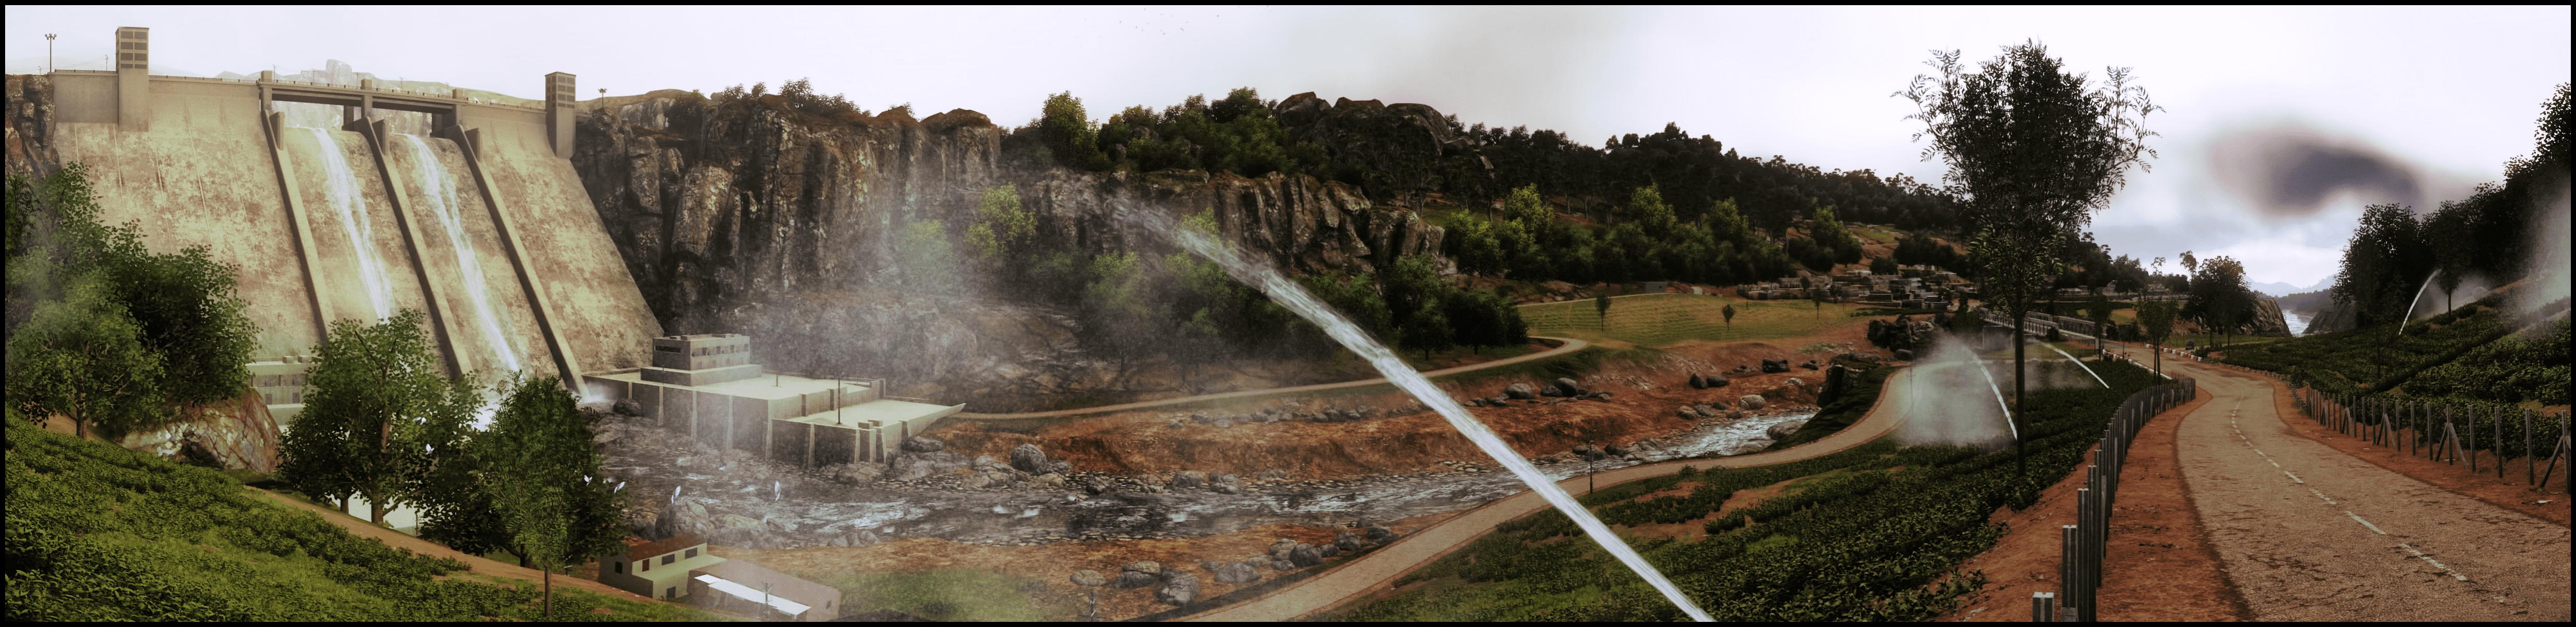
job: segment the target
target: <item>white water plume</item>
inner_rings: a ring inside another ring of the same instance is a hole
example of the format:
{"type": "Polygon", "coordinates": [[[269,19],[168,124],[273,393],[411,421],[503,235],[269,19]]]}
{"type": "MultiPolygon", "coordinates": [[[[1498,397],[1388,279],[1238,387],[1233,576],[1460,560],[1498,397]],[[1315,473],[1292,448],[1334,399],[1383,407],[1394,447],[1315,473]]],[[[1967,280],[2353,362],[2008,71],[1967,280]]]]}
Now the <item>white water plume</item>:
{"type": "Polygon", "coordinates": [[[1166,217],[1128,210],[1122,211],[1130,221],[1168,237],[1188,249],[1221,265],[1233,278],[1256,287],[1276,302],[1322,328],[1327,335],[1367,360],[1389,380],[1438,412],[1471,441],[1579,526],[1595,541],[1696,621],[1710,622],[1714,619],[1685,597],[1681,591],[1587,510],[1508,446],[1497,434],[1473,418],[1464,408],[1335,310],[1320,301],[1264,262],[1249,259],[1201,232],[1178,228],[1166,217]]]}
{"type": "Polygon", "coordinates": [[[1920,444],[1951,444],[1982,447],[1990,449],[2011,443],[2015,436],[1999,386],[1975,350],[1956,338],[1945,338],[1937,342],[1912,369],[1901,398],[1903,415],[1899,435],[1904,442],[1920,444]],[[1981,384],[1988,386],[1993,396],[1958,393],[1981,384]]]}
{"type": "Polygon", "coordinates": [[[375,310],[377,320],[394,316],[393,296],[381,262],[376,253],[372,228],[356,176],[334,133],[325,129],[307,128],[313,132],[319,143],[323,166],[328,182],[323,191],[340,217],[340,222],[357,258],[362,285],[375,310]]]}
{"type": "Polygon", "coordinates": [[[465,284],[465,290],[473,302],[475,312],[487,342],[511,373],[524,369],[517,352],[512,346],[491,301],[479,257],[462,220],[462,203],[453,191],[452,180],[437,153],[419,136],[397,133],[411,150],[418,165],[424,200],[446,232],[465,284]]]}
{"type": "Polygon", "coordinates": [[[2100,376],[2089,368],[2081,363],[2081,360],[2050,344],[2049,348],[2061,355],[2066,356],[2069,361],[2090,375],[2105,388],[2111,387],[2100,376]]]}

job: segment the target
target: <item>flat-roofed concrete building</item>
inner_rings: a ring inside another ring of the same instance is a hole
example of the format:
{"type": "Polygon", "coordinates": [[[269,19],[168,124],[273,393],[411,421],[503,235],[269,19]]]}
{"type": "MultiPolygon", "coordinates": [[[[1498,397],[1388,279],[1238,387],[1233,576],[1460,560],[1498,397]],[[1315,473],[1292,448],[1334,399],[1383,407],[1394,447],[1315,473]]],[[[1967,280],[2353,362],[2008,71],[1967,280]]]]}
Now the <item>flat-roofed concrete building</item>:
{"type": "Polygon", "coordinates": [[[759,618],[817,622],[830,621],[838,617],[841,592],[836,588],[788,575],[740,560],[732,560],[695,568],[689,572],[687,600],[691,603],[714,610],[759,618]]]}
{"type": "Polygon", "coordinates": [[[752,351],[749,337],[735,334],[705,334],[653,339],[653,367],[586,375],[586,389],[611,401],[632,400],[664,426],[716,447],[759,452],[772,459],[814,468],[852,462],[890,462],[904,438],[927,431],[937,420],[962,411],[964,405],[938,405],[922,399],[890,398],[883,394],[884,381],[820,378],[765,371],[750,361],[752,351]]]}
{"type": "Polygon", "coordinates": [[[313,363],[312,356],[291,355],[270,357],[246,364],[250,374],[250,386],[261,396],[271,415],[281,429],[295,420],[304,408],[304,398],[310,391],[308,372],[313,363]]]}
{"type": "Polygon", "coordinates": [[[708,552],[705,541],[697,534],[685,534],[630,546],[628,551],[602,556],[597,580],[612,586],[655,599],[669,599],[678,597],[690,591],[688,580],[692,570],[713,566],[727,561],[708,552]]]}

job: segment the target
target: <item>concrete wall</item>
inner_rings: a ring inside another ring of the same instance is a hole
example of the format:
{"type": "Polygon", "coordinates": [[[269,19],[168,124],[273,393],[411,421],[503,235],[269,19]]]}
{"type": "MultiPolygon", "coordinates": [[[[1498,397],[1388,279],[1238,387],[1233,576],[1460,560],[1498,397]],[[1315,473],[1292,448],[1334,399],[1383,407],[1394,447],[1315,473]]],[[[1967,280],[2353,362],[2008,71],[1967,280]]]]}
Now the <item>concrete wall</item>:
{"type": "MultiPolygon", "coordinates": [[[[425,200],[440,189],[462,203],[459,225],[475,250],[496,320],[524,368],[553,372],[534,302],[520,286],[503,240],[473,184],[460,148],[448,140],[423,138],[451,179],[444,184],[403,180],[424,163],[394,135],[384,155],[395,182],[377,172],[372,150],[356,132],[332,131],[363,196],[372,236],[351,242],[344,217],[328,203],[324,145],[311,132],[290,129],[282,135],[298,202],[310,222],[317,276],[308,284],[276,162],[269,157],[257,84],[157,76],[148,80],[147,131],[120,130],[120,85],[115,73],[53,73],[55,118],[52,140],[62,161],[88,163],[107,223],[137,222],[155,252],[205,245],[216,260],[240,265],[240,289],[261,332],[255,354],[310,353],[326,333],[312,306],[317,291],[337,318],[374,319],[377,309],[365,290],[357,250],[375,251],[397,307],[425,308],[429,303],[412,264],[419,264],[439,291],[451,338],[475,367],[501,366],[453,253],[455,240],[425,200]],[[393,218],[389,182],[414,202],[404,210],[422,236],[416,259],[393,218]]],[[[649,338],[662,335],[567,159],[554,155],[541,111],[469,104],[459,107],[459,125],[480,131],[480,159],[521,242],[526,263],[578,368],[587,372],[644,366],[649,338]]]]}

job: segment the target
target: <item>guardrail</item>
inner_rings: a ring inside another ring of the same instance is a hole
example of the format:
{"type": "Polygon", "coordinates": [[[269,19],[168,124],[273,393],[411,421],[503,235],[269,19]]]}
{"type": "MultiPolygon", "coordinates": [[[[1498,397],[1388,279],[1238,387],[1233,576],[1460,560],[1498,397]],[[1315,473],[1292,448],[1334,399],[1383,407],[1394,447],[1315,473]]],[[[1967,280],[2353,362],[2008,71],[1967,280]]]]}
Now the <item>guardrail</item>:
{"type": "Polygon", "coordinates": [[[2124,401],[2104,429],[2104,436],[2093,453],[2093,463],[2086,467],[2086,487],[2077,489],[2077,524],[2061,526],[2061,590],[2057,593],[2033,593],[2033,618],[2035,622],[2094,622],[2096,602],[2107,546],[2108,519],[2115,505],[2121,470],[2135,434],[2150,419],[2165,410],[2189,401],[2196,393],[2196,379],[2185,377],[2170,383],[2140,390],[2124,401]]]}

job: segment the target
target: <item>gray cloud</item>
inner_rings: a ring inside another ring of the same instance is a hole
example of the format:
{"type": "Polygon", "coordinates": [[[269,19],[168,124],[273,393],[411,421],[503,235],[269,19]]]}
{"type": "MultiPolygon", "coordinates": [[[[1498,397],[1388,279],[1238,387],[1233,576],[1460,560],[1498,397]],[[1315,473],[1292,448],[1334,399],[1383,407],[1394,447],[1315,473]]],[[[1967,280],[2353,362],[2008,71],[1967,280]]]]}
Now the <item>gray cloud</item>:
{"type": "Polygon", "coordinates": [[[2274,221],[2315,217],[2336,195],[2348,192],[2362,195],[2367,202],[2397,202],[2423,209],[2427,184],[2420,168],[2355,137],[2333,135],[2296,120],[2281,120],[2223,134],[2213,141],[2209,161],[2212,176],[2237,196],[2260,217],[2274,221]]]}

